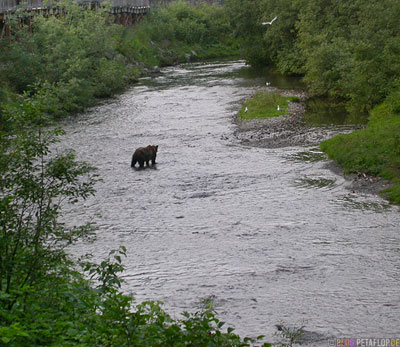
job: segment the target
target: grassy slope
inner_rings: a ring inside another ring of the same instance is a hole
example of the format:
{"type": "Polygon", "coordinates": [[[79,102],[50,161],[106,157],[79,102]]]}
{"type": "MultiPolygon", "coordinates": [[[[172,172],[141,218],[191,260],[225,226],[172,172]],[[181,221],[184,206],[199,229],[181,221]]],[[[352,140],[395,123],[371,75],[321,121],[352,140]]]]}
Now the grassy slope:
{"type": "Polygon", "coordinates": [[[331,159],[335,160],[349,173],[354,173],[359,172],[381,177],[392,181],[394,185],[385,192],[388,193],[388,199],[395,204],[400,204],[400,118],[398,101],[396,101],[396,97],[391,96],[382,104],[374,108],[371,114],[370,121],[366,129],[361,130],[345,135],[339,135],[331,139],[321,142],[321,149],[328,154],[331,159]]]}
{"type": "Polygon", "coordinates": [[[99,98],[109,97],[121,91],[156,66],[165,66],[190,61],[238,55],[238,45],[230,33],[228,21],[221,7],[200,6],[192,7],[182,2],[174,3],[158,12],[147,16],[140,22],[129,28],[116,25],[109,25],[107,21],[108,15],[106,11],[83,11],[76,5],[70,5],[67,10],[75,15],[71,21],[66,17],[53,17],[47,18],[38,16],[33,19],[34,30],[31,34],[26,26],[12,32],[13,36],[8,40],[0,41],[0,105],[19,103],[18,95],[26,91],[31,98],[40,101],[43,112],[48,113],[51,118],[56,119],[81,111],[95,104],[99,98]],[[57,41],[53,40],[53,35],[57,35],[57,41]]]}

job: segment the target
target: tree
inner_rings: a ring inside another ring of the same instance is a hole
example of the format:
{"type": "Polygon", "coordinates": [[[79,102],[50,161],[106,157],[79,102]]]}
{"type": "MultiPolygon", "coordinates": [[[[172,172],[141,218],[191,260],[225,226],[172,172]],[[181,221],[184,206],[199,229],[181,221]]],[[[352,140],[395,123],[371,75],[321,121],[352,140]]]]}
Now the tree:
{"type": "Polygon", "coordinates": [[[2,115],[0,138],[0,290],[2,306],[10,310],[28,294],[29,289],[55,269],[54,265],[65,260],[64,248],[78,240],[91,235],[91,224],[69,227],[58,220],[61,215],[61,207],[64,202],[74,203],[93,194],[97,176],[93,168],[86,164],[75,160],[75,154],[70,151],[52,156],[51,149],[63,133],[61,128],[45,126],[46,120],[43,115],[40,97],[33,100],[24,95],[13,104],[7,106],[2,115]]]}

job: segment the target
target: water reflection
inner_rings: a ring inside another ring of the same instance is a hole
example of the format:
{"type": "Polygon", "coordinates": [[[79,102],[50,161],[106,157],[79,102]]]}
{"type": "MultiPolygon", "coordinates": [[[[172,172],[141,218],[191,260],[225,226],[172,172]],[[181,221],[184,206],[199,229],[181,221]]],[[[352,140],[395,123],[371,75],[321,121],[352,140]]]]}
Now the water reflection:
{"type": "Polygon", "coordinates": [[[368,120],[367,115],[357,112],[349,112],[344,105],[338,104],[333,102],[328,99],[319,97],[314,97],[306,101],[306,106],[305,121],[308,126],[313,126],[318,127],[322,126],[359,125],[365,125],[368,120]]]}
{"type": "Polygon", "coordinates": [[[266,67],[257,69],[249,67],[247,69],[243,69],[238,76],[239,77],[251,80],[254,86],[254,82],[261,86],[265,87],[265,83],[269,81],[271,88],[283,89],[306,90],[306,85],[302,81],[301,77],[293,75],[291,76],[285,76],[283,75],[273,67],[266,67]]]}
{"type": "Polygon", "coordinates": [[[286,158],[289,160],[310,163],[319,162],[324,160],[328,160],[328,156],[317,147],[314,147],[304,151],[300,151],[289,155],[286,158]]]}
{"type": "Polygon", "coordinates": [[[366,211],[372,211],[377,213],[381,213],[391,208],[390,204],[380,201],[378,202],[366,196],[364,198],[359,196],[358,194],[352,193],[354,194],[349,194],[342,197],[337,200],[337,203],[342,205],[347,208],[352,209],[356,209],[366,211]]]}
{"type": "Polygon", "coordinates": [[[315,177],[317,178],[311,177],[303,177],[295,180],[295,185],[299,187],[312,188],[331,188],[335,187],[335,184],[336,180],[323,177],[315,177]]]}

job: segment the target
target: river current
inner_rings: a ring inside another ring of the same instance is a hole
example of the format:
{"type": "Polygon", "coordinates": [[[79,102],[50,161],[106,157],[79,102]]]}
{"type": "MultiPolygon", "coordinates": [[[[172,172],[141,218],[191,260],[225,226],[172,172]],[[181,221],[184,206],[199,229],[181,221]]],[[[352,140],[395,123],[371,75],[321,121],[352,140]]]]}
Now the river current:
{"type": "MultiPolygon", "coordinates": [[[[185,310],[194,311],[204,297],[212,299],[221,319],[243,336],[266,335],[269,341],[275,340],[276,324],[283,323],[290,326],[305,325],[305,329],[320,337],[318,342],[310,340],[308,345],[328,346],[328,339],[340,337],[366,338],[400,337],[400,211],[377,196],[353,192],[348,189],[349,182],[327,168],[327,161],[315,147],[255,148],[240,144],[233,135],[236,126],[233,120],[243,100],[265,84],[266,76],[247,75],[248,68],[242,61],[191,64],[163,69],[159,75],[143,79],[123,94],[66,122],[62,147],[75,149],[79,158],[97,167],[104,182],[97,184],[97,195],[78,205],[67,208],[66,215],[71,222],[79,224],[91,217],[98,224],[97,239],[94,243],[76,245],[72,251],[76,254],[94,253],[96,260],[106,257],[109,251],[123,245],[127,248],[124,291],[134,293],[137,300],[162,300],[166,310],[175,317],[185,310]],[[145,170],[131,169],[130,162],[135,147],[159,144],[156,166],[145,170]],[[313,161],[315,155],[323,159],[313,161]]],[[[282,87],[281,82],[271,77],[271,84],[282,87]]]]}

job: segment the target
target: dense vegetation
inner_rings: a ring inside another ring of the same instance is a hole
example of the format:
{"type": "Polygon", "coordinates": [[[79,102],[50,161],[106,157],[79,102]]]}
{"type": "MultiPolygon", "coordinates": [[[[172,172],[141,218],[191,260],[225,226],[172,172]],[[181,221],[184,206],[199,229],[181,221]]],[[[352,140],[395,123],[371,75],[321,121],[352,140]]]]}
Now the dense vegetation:
{"type": "Polygon", "coordinates": [[[364,130],[359,130],[347,135],[340,135],[321,143],[321,147],[331,158],[335,159],[342,165],[346,172],[350,172],[367,173],[375,176],[379,176],[392,181],[394,185],[383,192],[387,196],[389,200],[396,204],[400,204],[400,99],[400,94],[396,92],[388,97],[384,102],[372,110],[368,127],[364,130]]]}
{"type": "Polygon", "coordinates": [[[63,15],[49,17],[35,16],[32,21],[33,33],[29,32],[27,26],[18,27],[19,14],[10,20],[12,37],[0,39],[0,344],[11,346],[243,346],[252,341],[240,339],[229,327],[226,332],[209,304],[195,313],[185,313],[182,319],[172,319],[156,302],[136,303],[132,297],[121,293],[119,272],[123,270],[122,261],[125,251],[123,246],[98,265],[87,260],[72,261],[64,250],[77,241],[93,237],[92,224],[68,226],[60,222],[63,203],[74,203],[94,193],[94,184],[99,179],[94,168],[76,160],[72,151],[53,155],[50,149],[63,131],[55,127],[44,127],[55,119],[78,112],[95,103],[97,99],[113,95],[154,67],[190,60],[235,55],[239,41],[243,56],[253,65],[275,65],[282,73],[302,75],[313,93],[324,95],[343,100],[355,109],[372,114],[368,128],[324,142],[321,147],[349,171],[365,172],[391,179],[397,184],[390,191],[391,200],[400,204],[400,86],[399,82],[400,66],[400,3],[396,0],[366,1],[325,0],[225,0],[225,7],[191,7],[179,2],[151,14],[145,20],[131,28],[113,25],[107,8],[91,11],[65,2],[63,15]],[[275,16],[279,17],[272,25],[262,26],[261,22],[270,20],[275,16]]]}
{"type": "Polygon", "coordinates": [[[396,185],[391,191],[390,200],[399,203],[400,199],[399,129],[399,110],[397,106],[400,86],[400,2],[396,0],[383,0],[379,1],[359,0],[354,1],[340,0],[226,0],[226,6],[236,38],[241,41],[242,55],[253,65],[275,65],[282,73],[302,75],[311,93],[327,96],[347,104],[347,107],[358,112],[372,112],[371,121],[367,129],[351,135],[345,135],[324,143],[322,147],[332,158],[340,162],[350,172],[361,172],[392,179],[396,185]],[[279,18],[271,25],[262,26],[262,22],[269,21],[276,16],[279,18]]]}
{"type": "Polygon", "coordinates": [[[99,179],[94,168],[76,160],[73,152],[53,154],[51,149],[62,134],[62,130],[54,126],[50,127],[40,99],[21,96],[16,104],[2,106],[0,174],[0,346],[119,346],[248,346],[252,339],[242,339],[229,328],[225,331],[224,324],[218,319],[211,305],[207,303],[195,313],[184,313],[181,319],[172,319],[163,309],[161,303],[153,302],[136,303],[133,297],[123,294],[120,288],[122,281],[118,274],[123,270],[122,259],[125,254],[124,248],[111,252],[109,258],[98,264],[91,262],[88,256],[73,262],[65,250],[78,241],[92,238],[94,229],[90,223],[79,225],[68,225],[60,221],[64,203],[73,204],[94,194],[94,185],[99,179]]]}
{"type": "Polygon", "coordinates": [[[133,29],[111,24],[107,9],[90,11],[66,2],[63,15],[46,18],[39,16],[33,18],[31,34],[26,26],[18,27],[18,15],[10,21],[12,37],[0,40],[0,253],[0,346],[248,346],[251,339],[242,339],[217,318],[211,304],[207,303],[195,313],[184,313],[182,318],[172,319],[158,302],[136,303],[133,297],[122,293],[119,273],[123,270],[122,259],[125,254],[124,248],[111,252],[109,258],[96,265],[86,257],[78,261],[72,261],[65,249],[78,241],[94,238],[94,226],[90,224],[68,226],[60,221],[64,203],[73,204],[94,194],[94,185],[99,179],[94,168],[76,160],[73,151],[55,154],[50,151],[63,131],[51,123],[57,118],[77,112],[94,103],[96,99],[112,95],[156,65],[170,64],[189,59],[210,57],[235,53],[234,43],[230,40],[228,20],[220,8],[199,7],[191,8],[180,2],[155,13],[133,29]]]}
{"type": "Polygon", "coordinates": [[[227,0],[226,5],[236,34],[242,43],[244,56],[253,64],[273,64],[283,73],[303,75],[312,93],[323,94],[349,100],[360,109],[369,110],[384,99],[392,89],[397,86],[400,70],[399,60],[400,46],[400,24],[398,20],[400,13],[400,3],[395,0],[384,0],[377,2],[365,0],[350,1],[342,0],[284,0],[280,1],[264,0],[255,1],[249,0],[227,0]],[[261,22],[271,20],[275,15],[279,18],[271,25],[262,26],[261,22]]]}
{"type": "MultiPolygon", "coordinates": [[[[177,2],[148,16],[139,24],[129,28],[113,24],[107,8],[91,11],[67,2],[64,5],[65,14],[58,16],[35,16],[32,20],[33,33],[29,32],[29,26],[23,26],[17,30],[11,30],[12,38],[0,40],[0,102],[13,101],[15,94],[27,93],[31,98],[42,98],[43,111],[56,118],[80,111],[95,103],[97,99],[110,96],[121,90],[149,69],[188,60],[209,58],[237,54],[236,42],[231,39],[229,21],[221,7],[213,6],[188,7],[184,2],[177,2]]],[[[12,29],[18,27],[18,15],[8,21],[12,29]]]]}

